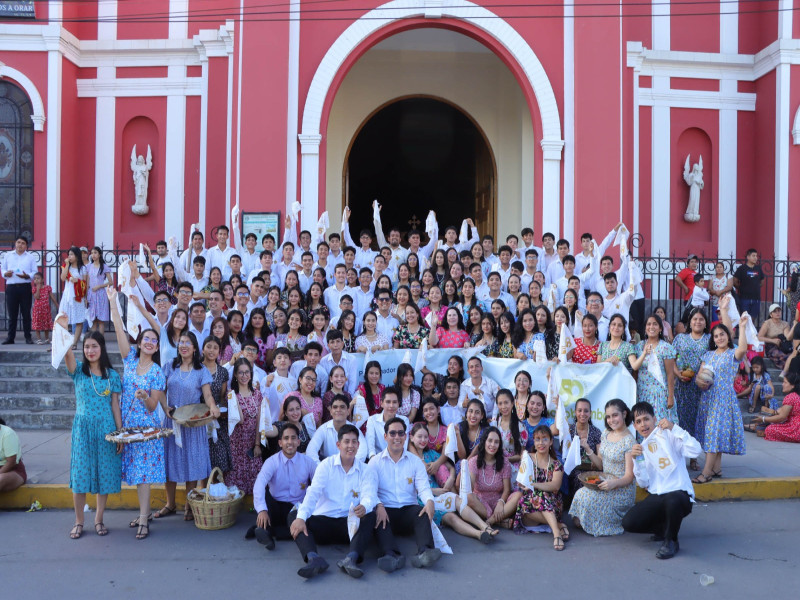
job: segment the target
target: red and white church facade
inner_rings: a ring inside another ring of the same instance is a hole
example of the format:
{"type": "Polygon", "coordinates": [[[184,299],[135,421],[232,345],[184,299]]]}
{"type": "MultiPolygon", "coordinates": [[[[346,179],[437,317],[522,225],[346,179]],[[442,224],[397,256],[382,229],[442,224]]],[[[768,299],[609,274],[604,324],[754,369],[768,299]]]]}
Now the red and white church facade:
{"type": "Polygon", "coordinates": [[[791,0],[699,2],[574,0],[508,1],[427,0],[357,1],[169,0],[71,2],[35,1],[36,20],[0,20],[0,231],[5,248],[20,230],[33,237],[33,248],[93,244],[126,248],[175,235],[185,246],[189,224],[200,222],[206,231],[230,221],[231,209],[282,212],[300,200],[303,226],[311,230],[324,210],[337,230],[345,202],[355,210],[375,195],[398,219],[425,218],[426,211],[474,217],[482,231],[503,238],[528,226],[576,241],[585,230],[601,236],[620,219],[643,238],[642,254],[742,255],[748,246],[781,258],[800,255],[800,236],[790,236],[790,223],[800,223],[800,3],[791,0]],[[130,156],[134,144],[141,155],[149,144],[153,158],[146,215],[135,215],[130,156]],[[688,155],[693,165],[702,155],[704,180],[697,223],[683,219],[690,192],[682,173],[688,155]],[[456,183],[436,183],[452,173],[466,174],[456,183]]]}

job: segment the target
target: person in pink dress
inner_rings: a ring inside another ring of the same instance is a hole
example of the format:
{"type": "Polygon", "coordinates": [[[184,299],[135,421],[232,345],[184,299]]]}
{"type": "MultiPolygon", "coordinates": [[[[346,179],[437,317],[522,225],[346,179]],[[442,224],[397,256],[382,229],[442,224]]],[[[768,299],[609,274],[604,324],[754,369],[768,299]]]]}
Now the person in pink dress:
{"type": "Polygon", "coordinates": [[[440,324],[438,318],[434,317],[433,326],[430,330],[429,337],[429,347],[434,348],[442,348],[457,349],[469,347],[469,343],[470,337],[463,324],[461,312],[457,307],[448,307],[445,314],[444,322],[440,324]]]}
{"type": "Polygon", "coordinates": [[[36,344],[46,344],[50,342],[50,332],[53,328],[53,321],[51,309],[51,304],[52,288],[48,285],[46,285],[42,274],[37,272],[33,277],[32,288],[33,299],[32,310],[32,329],[36,334],[36,344]]]}
{"type": "Polygon", "coordinates": [[[765,408],[763,410],[772,414],[768,416],[760,416],[747,429],[755,432],[758,424],[767,424],[763,437],[768,441],[800,443],[800,393],[800,376],[796,373],[788,373],[784,378],[782,389],[785,395],[782,405],[775,411],[765,408]]]}
{"type": "Polygon", "coordinates": [[[507,528],[512,524],[510,518],[515,514],[517,502],[522,495],[517,492],[512,494],[510,476],[511,472],[510,463],[505,459],[502,449],[502,440],[500,431],[495,426],[489,426],[483,436],[475,455],[468,459],[468,469],[471,482],[472,492],[468,498],[468,505],[491,526],[498,523],[507,528]]]}
{"type": "Polygon", "coordinates": [[[262,465],[261,447],[258,432],[259,414],[262,398],[259,390],[253,387],[253,367],[247,359],[242,358],[237,360],[234,366],[231,388],[236,395],[240,414],[240,419],[230,436],[230,446],[232,469],[225,478],[226,485],[235,485],[243,492],[248,494],[252,493],[254,484],[262,465]]]}
{"type": "Polygon", "coordinates": [[[572,355],[572,362],[580,364],[595,364],[598,360],[598,354],[600,347],[600,342],[597,338],[598,320],[593,314],[588,314],[583,317],[582,324],[583,337],[575,339],[575,348],[572,355]]]}

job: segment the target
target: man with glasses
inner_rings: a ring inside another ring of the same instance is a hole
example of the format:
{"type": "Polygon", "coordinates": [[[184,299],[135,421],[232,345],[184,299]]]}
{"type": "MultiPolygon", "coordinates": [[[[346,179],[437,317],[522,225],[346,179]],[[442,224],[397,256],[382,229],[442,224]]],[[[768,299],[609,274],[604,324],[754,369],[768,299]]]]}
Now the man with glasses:
{"type": "MultiPolygon", "coordinates": [[[[243,343],[241,352],[234,354],[229,363],[223,365],[227,371],[229,380],[232,378],[233,366],[238,358],[246,358],[251,365],[253,370],[253,387],[257,388],[263,392],[266,388],[267,375],[265,371],[256,365],[255,362],[258,358],[259,350],[258,344],[253,340],[247,340],[243,343]]],[[[274,414],[275,418],[277,418],[277,414],[274,414]]]]}
{"type": "Polygon", "coordinates": [[[349,551],[345,558],[337,562],[337,566],[351,577],[360,578],[364,572],[357,566],[363,559],[363,554],[373,534],[375,523],[375,513],[373,509],[377,500],[374,481],[367,475],[366,467],[356,454],[365,445],[358,429],[354,425],[346,424],[338,431],[336,445],[338,452],[323,461],[316,469],[313,480],[297,513],[297,517],[290,524],[290,531],[306,563],[298,572],[302,578],[311,578],[327,570],[329,565],[317,552],[317,543],[349,544],[349,551]],[[348,515],[351,508],[360,521],[357,530],[351,540],[348,524],[348,515]]]}
{"type": "Polygon", "coordinates": [[[418,553],[411,558],[412,564],[417,568],[432,566],[442,554],[434,545],[431,524],[434,514],[433,498],[424,462],[406,450],[406,423],[401,419],[395,416],[383,425],[387,447],[370,461],[366,470],[377,484],[378,503],[376,507],[376,536],[381,556],[378,560],[378,567],[388,573],[404,567],[405,558],[400,552],[394,535],[414,534],[418,553]],[[418,505],[417,496],[424,503],[422,508],[418,505]]]}
{"type": "Polygon", "coordinates": [[[390,340],[393,338],[395,331],[400,325],[398,319],[391,314],[392,298],[391,291],[385,288],[382,288],[377,291],[376,297],[378,305],[376,331],[390,340]]]}
{"type": "Polygon", "coordinates": [[[170,294],[164,290],[155,292],[153,301],[155,310],[155,319],[162,328],[169,323],[171,308],[172,307],[170,294]]]}
{"type": "Polygon", "coordinates": [[[310,367],[314,369],[316,374],[315,391],[320,397],[327,390],[328,374],[326,370],[320,363],[322,355],[322,347],[320,343],[316,342],[309,342],[303,349],[304,360],[300,360],[293,363],[290,372],[290,377],[297,379],[301,371],[306,367],[310,367]]]}
{"type": "Polygon", "coordinates": [[[603,341],[607,341],[608,337],[609,319],[603,314],[604,304],[601,294],[595,291],[590,292],[586,301],[587,312],[596,318],[598,322],[598,328],[597,332],[598,340],[603,341]]]}
{"type": "Polygon", "coordinates": [[[184,310],[188,313],[189,311],[193,296],[194,291],[192,285],[187,282],[182,282],[177,285],[176,292],[177,304],[170,307],[169,313],[170,317],[175,308],[180,308],[184,310]]]}
{"type": "Polygon", "coordinates": [[[243,321],[242,330],[246,327],[249,320],[250,290],[245,284],[241,284],[234,290],[235,309],[242,313],[243,317],[243,321]]]}
{"type": "MultiPolygon", "coordinates": [[[[317,463],[324,459],[334,455],[338,446],[337,441],[340,429],[346,425],[352,425],[347,419],[349,412],[349,402],[347,397],[337,393],[331,401],[330,412],[332,419],[322,424],[315,432],[306,449],[306,455],[317,463]]],[[[368,448],[363,434],[358,430],[359,447],[356,453],[357,460],[361,462],[366,461],[368,448]]]]}

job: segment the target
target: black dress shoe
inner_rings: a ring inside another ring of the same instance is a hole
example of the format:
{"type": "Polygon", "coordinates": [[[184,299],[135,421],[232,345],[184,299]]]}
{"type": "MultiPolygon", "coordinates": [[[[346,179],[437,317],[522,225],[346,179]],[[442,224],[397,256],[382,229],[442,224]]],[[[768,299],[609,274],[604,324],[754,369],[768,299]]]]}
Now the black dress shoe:
{"type": "Polygon", "coordinates": [[[377,562],[378,567],[385,572],[390,573],[401,568],[405,565],[405,557],[402,555],[386,555],[379,558],[377,562]]]}
{"type": "Polygon", "coordinates": [[[34,342],[32,338],[26,338],[25,341],[25,343],[30,345],[34,344],[34,342]]]}
{"type": "Polygon", "coordinates": [[[13,339],[6,338],[2,343],[1,341],[0,345],[12,345],[15,343],[13,339]]]}
{"type": "Polygon", "coordinates": [[[412,565],[417,568],[422,568],[432,566],[441,556],[441,551],[435,548],[429,548],[418,554],[419,555],[412,556],[411,561],[412,565]]]}
{"type": "Polygon", "coordinates": [[[318,556],[310,560],[308,564],[298,570],[298,575],[304,578],[308,579],[312,578],[328,569],[329,565],[322,557],[318,556]]]}
{"type": "Polygon", "coordinates": [[[249,527],[244,537],[245,540],[255,539],[255,535],[256,525],[252,525],[254,526],[249,527]]]}
{"type": "Polygon", "coordinates": [[[677,540],[666,540],[659,550],[656,552],[656,557],[660,559],[669,559],[679,552],[679,545],[677,540]]]}
{"type": "Polygon", "coordinates": [[[275,546],[275,541],[273,537],[268,530],[259,527],[255,529],[254,535],[257,541],[261,544],[265,546],[269,551],[274,550],[275,546]]]}
{"type": "Polygon", "coordinates": [[[363,571],[352,558],[348,556],[341,560],[337,562],[337,566],[350,576],[354,578],[358,578],[362,577],[364,573],[363,571]]]}

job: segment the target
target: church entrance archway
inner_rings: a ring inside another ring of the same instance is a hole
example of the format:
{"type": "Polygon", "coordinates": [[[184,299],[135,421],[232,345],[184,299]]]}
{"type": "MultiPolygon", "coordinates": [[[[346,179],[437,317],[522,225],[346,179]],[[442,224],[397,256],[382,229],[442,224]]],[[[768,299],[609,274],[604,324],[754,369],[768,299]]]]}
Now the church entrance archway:
{"type": "Polygon", "coordinates": [[[351,208],[350,230],[354,238],[361,229],[372,227],[372,200],[377,199],[382,206],[381,216],[385,231],[391,226],[397,226],[403,234],[411,228],[423,229],[428,210],[435,210],[441,230],[448,225],[459,227],[463,219],[472,218],[478,226],[481,235],[496,233],[496,162],[485,135],[470,116],[454,104],[432,96],[413,96],[393,100],[378,108],[364,120],[351,141],[344,164],[343,183],[343,202],[351,208]]]}

